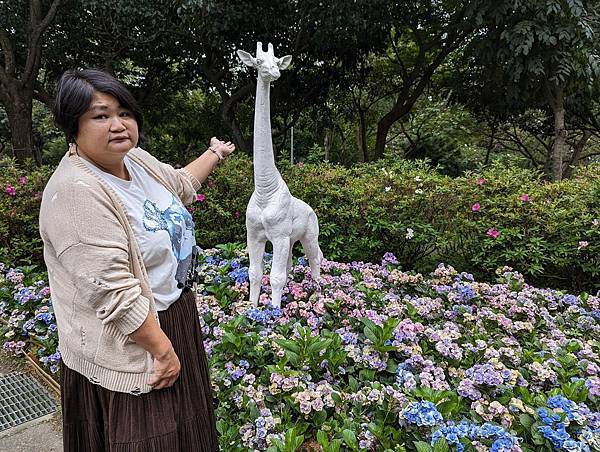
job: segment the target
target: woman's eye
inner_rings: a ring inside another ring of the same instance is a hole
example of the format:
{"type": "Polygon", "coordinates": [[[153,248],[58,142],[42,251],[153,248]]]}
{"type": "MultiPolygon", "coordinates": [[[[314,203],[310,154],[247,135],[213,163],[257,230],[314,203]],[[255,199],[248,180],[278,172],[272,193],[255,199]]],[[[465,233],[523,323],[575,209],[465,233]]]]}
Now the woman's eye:
{"type": "Polygon", "coordinates": [[[99,115],[98,115],[93,118],[94,119],[107,119],[108,117],[107,115],[103,114],[99,115]]]}
{"type": "Polygon", "coordinates": [[[132,116],[131,112],[127,111],[124,111],[120,113],[120,116],[125,117],[130,117],[132,116]]]}

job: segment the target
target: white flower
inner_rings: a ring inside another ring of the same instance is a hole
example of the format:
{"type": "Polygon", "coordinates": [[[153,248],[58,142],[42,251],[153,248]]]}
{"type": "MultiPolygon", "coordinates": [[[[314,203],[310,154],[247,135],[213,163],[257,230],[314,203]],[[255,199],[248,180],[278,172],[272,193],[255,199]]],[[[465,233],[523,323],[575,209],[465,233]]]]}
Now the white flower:
{"type": "Polygon", "coordinates": [[[412,239],[414,236],[414,230],[411,228],[407,228],[407,232],[405,238],[408,240],[412,239]]]}
{"type": "Polygon", "coordinates": [[[418,194],[422,194],[425,192],[421,189],[419,188],[415,190],[415,193],[418,194]]]}
{"type": "Polygon", "coordinates": [[[423,180],[421,178],[418,174],[415,178],[415,181],[420,182],[423,180]]]}
{"type": "Polygon", "coordinates": [[[391,186],[386,186],[385,189],[386,192],[389,192],[391,190],[391,186]]]}
{"type": "Polygon", "coordinates": [[[598,219],[593,219],[592,224],[594,226],[600,226],[600,220],[598,219]]]}
{"type": "Polygon", "coordinates": [[[579,250],[589,247],[589,242],[587,241],[579,241],[578,251],[579,250]]]}

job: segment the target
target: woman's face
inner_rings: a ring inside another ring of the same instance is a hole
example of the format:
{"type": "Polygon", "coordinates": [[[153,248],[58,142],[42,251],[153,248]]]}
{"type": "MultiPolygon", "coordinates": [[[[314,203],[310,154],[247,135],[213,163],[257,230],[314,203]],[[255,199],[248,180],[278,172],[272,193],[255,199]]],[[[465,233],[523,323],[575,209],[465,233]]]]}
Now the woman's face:
{"type": "Polygon", "coordinates": [[[100,92],[96,92],[87,111],[80,117],[78,133],[76,137],[77,149],[91,160],[100,164],[111,164],[123,158],[129,150],[136,146],[138,141],[138,126],[132,112],[120,105],[117,99],[110,95],[100,92]]]}

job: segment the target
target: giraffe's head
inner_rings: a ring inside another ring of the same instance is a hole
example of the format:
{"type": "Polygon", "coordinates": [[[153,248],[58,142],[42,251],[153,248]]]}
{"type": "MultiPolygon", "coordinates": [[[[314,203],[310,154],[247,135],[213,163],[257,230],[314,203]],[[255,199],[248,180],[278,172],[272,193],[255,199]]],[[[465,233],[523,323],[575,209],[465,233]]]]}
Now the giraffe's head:
{"type": "Polygon", "coordinates": [[[257,69],[259,78],[269,82],[277,80],[280,75],[280,70],[284,70],[289,66],[292,57],[288,55],[281,58],[275,58],[273,50],[273,46],[270,42],[268,45],[268,51],[264,53],[262,46],[262,42],[257,43],[256,57],[242,50],[238,50],[237,53],[240,58],[246,65],[257,69]]]}

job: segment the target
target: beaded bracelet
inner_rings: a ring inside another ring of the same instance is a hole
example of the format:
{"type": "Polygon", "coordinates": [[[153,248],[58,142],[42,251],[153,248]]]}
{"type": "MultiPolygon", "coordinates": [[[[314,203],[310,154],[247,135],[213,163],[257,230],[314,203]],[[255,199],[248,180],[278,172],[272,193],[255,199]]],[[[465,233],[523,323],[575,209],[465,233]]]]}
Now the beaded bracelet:
{"type": "Polygon", "coordinates": [[[212,147],[207,148],[216,155],[219,159],[219,160],[223,160],[224,158],[220,151],[216,150],[212,147]]]}

